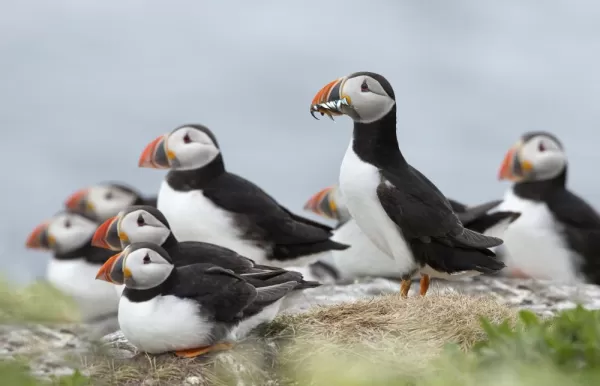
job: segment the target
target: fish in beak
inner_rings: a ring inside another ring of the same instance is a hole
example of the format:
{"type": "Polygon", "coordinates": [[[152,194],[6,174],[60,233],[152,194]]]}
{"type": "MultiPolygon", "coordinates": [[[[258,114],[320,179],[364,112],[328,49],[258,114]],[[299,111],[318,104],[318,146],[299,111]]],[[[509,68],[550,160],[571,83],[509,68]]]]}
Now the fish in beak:
{"type": "Polygon", "coordinates": [[[167,144],[168,134],[162,135],[155,139],[146,146],[139,159],[138,166],[141,167],[159,169],[167,169],[171,168],[172,163],[176,158],[175,153],[167,149],[167,144]]]}
{"type": "Polygon", "coordinates": [[[26,248],[30,249],[34,249],[49,250],[53,248],[56,242],[55,238],[48,232],[49,222],[44,222],[36,227],[29,235],[26,242],[26,248]]]}
{"type": "Polygon", "coordinates": [[[498,180],[507,180],[517,182],[524,180],[529,172],[533,169],[533,165],[528,160],[522,160],[519,154],[522,147],[523,143],[520,141],[508,150],[501,165],[498,175],[498,180]]]}
{"type": "Polygon", "coordinates": [[[312,212],[323,217],[335,220],[339,220],[339,214],[335,200],[334,195],[335,190],[335,186],[331,186],[323,189],[316,193],[308,200],[304,206],[304,210],[312,212]]]}
{"type": "Polygon", "coordinates": [[[67,209],[78,212],[94,212],[94,206],[88,199],[89,189],[85,189],[81,189],[75,192],[70,196],[67,199],[64,204],[67,209]]]}
{"type": "Polygon", "coordinates": [[[333,116],[348,115],[355,118],[358,115],[352,106],[350,97],[343,93],[343,87],[347,77],[342,77],[325,85],[315,96],[312,101],[310,109],[311,114],[315,119],[319,118],[314,114],[319,112],[322,116],[326,114],[328,116],[333,120],[333,116]]]}
{"type": "Polygon", "coordinates": [[[91,243],[93,246],[116,251],[122,250],[121,241],[129,241],[126,234],[119,232],[119,223],[120,219],[117,215],[108,219],[99,226],[93,236],[91,243]]]}
{"type": "Polygon", "coordinates": [[[124,268],[124,262],[126,255],[123,251],[112,256],[102,265],[97,274],[96,277],[97,280],[102,280],[111,283],[120,285],[124,284],[126,279],[131,277],[131,273],[129,269],[124,268]]]}

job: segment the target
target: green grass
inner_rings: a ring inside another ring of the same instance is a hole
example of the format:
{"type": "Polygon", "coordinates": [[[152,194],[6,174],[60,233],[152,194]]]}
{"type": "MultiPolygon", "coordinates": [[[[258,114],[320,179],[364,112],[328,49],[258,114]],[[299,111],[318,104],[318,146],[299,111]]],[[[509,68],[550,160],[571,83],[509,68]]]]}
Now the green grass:
{"type": "MultiPolygon", "coordinates": [[[[440,295],[433,293],[424,298],[416,297],[403,299],[395,295],[382,296],[349,304],[317,308],[305,314],[279,317],[272,323],[230,351],[191,360],[177,358],[170,354],[151,356],[140,354],[131,360],[116,360],[100,352],[90,353],[79,359],[80,369],[90,376],[78,374],[41,381],[29,375],[27,356],[14,360],[0,360],[0,383],[4,385],[51,385],[70,386],[97,385],[139,385],[145,381],[153,381],[155,385],[178,385],[187,377],[194,376],[204,385],[230,385],[240,383],[262,385],[274,380],[281,385],[380,386],[475,386],[600,385],[600,312],[578,308],[562,312],[555,318],[542,320],[529,312],[516,312],[487,297],[474,297],[456,294],[440,295]]],[[[48,286],[39,283],[21,290],[13,290],[5,283],[0,283],[0,324],[40,323],[55,324],[74,322],[73,303],[48,286]]]]}

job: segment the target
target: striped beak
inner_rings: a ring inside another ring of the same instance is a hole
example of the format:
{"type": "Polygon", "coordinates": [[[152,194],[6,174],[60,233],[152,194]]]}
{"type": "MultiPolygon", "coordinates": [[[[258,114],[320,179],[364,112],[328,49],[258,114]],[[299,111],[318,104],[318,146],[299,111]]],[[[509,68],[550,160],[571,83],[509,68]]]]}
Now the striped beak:
{"type": "Polygon", "coordinates": [[[326,218],[335,220],[339,220],[339,213],[337,209],[337,205],[335,201],[334,193],[335,193],[336,186],[332,186],[323,189],[316,193],[308,200],[304,206],[304,210],[312,212],[318,215],[326,218]]]}
{"type": "Polygon", "coordinates": [[[80,213],[93,213],[95,208],[93,204],[88,199],[89,189],[85,188],[86,189],[81,189],[75,192],[70,196],[67,199],[64,204],[66,208],[72,211],[80,213]]]}
{"type": "Polygon", "coordinates": [[[124,268],[124,261],[126,257],[126,252],[120,252],[110,257],[103,265],[102,265],[97,274],[96,277],[97,280],[102,280],[111,283],[121,285],[125,283],[125,279],[131,276],[131,272],[126,268],[124,268]]]}
{"type": "Polygon", "coordinates": [[[33,231],[29,235],[26,242],[26,248],[30,249],[51,250],[56,243],[55,238],[48,233],[49,222],[45,222],[35,227],[33,231]]]}
{"type": "Polygon", "coordinates": [[[167,144],[168,134],[165,134],[158,137],[148,144],[143,151],[139,159],[138,165],[139,167],[159,169],[167,169],[171,168],[171,163],[176,157],[174,152],[167,150],[167,144]]]}
{"type": "Polygon", "coordinates": [[[533,168],[533,165],[529,161],[521,159],[519,154],[523,143],[519,141],[506,152],[498,174],[498,180],[506,180],[516,182],[522,181],[533,168]]]}
{"type": "Polygon", "coordinates": [[[330,117],[333,121],[333,116],[348,115],[352,117],[357,115],[352,107],[351,101],[349,96],[344,95],[343,91],[343,87],[347,77],[343,77],[329,83],[319,90],[313,99],[311,104],[310,111],[312,116],[317,119],[316,113],[320,113],[321,116],[326,115],[330,117]]]}
{"type": "Polygon", "coordinates": [[[98,227],[92,239],[91,243],[93,246],[116,251],[120,251],[122,249],[120,236],[118,228],[119,228],[119,219],[118,215],[108,219],[98,227]]]}

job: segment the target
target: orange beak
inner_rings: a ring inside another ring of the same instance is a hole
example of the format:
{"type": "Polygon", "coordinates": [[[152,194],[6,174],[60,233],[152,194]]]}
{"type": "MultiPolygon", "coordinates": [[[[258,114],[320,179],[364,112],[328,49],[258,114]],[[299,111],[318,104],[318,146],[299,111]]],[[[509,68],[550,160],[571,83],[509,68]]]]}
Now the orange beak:
{"type": "Polygon", "coordinates": [[[139,159],[138,166],[141,167],[159,169],[167,169],[171,168],[171,161],[175,158],[175,154],[167,150],[166,145],[166,141],[169,135],[161,135],[148,144],[143,151],[139,159]]]}
{"type": "Polygon", "coordinates": [[[310,110],[311,114],[316,118],[315,113],[317,112],[323,115],[327,114],[332,120],[334,115],[335,116],[346,114],[351,115],[354,111],[351,107],[351,101],[349,97],[344,95],[342,91],[346,77],[343,77],[329,83],[319,90],[312,100],[310,110]]]}
{"type": "Polygon", "coordinates": [[[519,153],[522,144],[519,142],[509,149],[505,155],[498,173],[498,180],[507,180],[517,182],[522,181],[526,177],[527,173],[533,169],[533,165],[528,160],[521,160],[519,153]]]}
{"type": "Polygon", "coordinates": [[[339,214],[337,211],[337,206],[334,199],[333,195],[335,191],[336,187],[332,186],[321,190],[315,194],[308,200],[304,206],[304,210],[309,211],[326,218],[337,220],[339,220],[339,214]]]}
{"type": "Polygon", "coordinates": [[[34,229],[29,235],[26,242],[26,248],[31,249],[38,249],[47,250],[52,248],[55,243],[55,239],[48,232],[49,222],[45,222],[33,228],[34,229]]]}
{"type": "Polygon", "coordinates": [[[92,209],[87,201],[88,190],[86,187],[85,189],[81,189],[75,192],[70,196],[67,199],[64,204],[67,209],[74,211],[83,211],[87,209],[92,209]]]}
{"type": "Polygon", "coordinates": [[[114,266],[118,259],[122,257],[122,253],[117,253],[109,258],[101,267],[98,272],[95,279],[98,280],[102,280],[110,283],[117,284],[124,284],[113,280],[111,276],[111,272],[114,266]]]}
{"type": "Polygon", "coordinates": [[[91,243],[92,246],[118,251],[122,249],[119,237],[118,228],[118,223],[119,219],[117,215],[108,219],[101,224],[97,229],[93,236],[91,243]]]}

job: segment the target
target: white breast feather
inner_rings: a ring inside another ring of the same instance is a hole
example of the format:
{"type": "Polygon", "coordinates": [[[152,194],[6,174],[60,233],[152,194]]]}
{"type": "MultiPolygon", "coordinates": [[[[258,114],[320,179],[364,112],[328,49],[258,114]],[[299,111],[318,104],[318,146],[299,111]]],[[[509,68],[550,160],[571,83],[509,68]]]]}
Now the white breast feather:
{"type": "Polygon", "coordinates": [[[144,302],[131,302],[125,296],[120,299],[118,318],[120,327],[125,337],[140,350],[150,353],[159,353],[208,346],[218,342],[214,340],[225,338],[211,336],[212,325],[205,316],[200,313],[196,302],[189,299],[183,299],[169,295],[167,296],[159,296],[144,302]]]}
{"type": "Polygon", "coordinates": [[[508,268],[517,268],[529,275],[537,278],[570,282],[579,280],[577,272],[577,268],[581,261],[581,256],[569,249],[559,234],[561,225],[555,221],[553,215],[544,203],[523,199],[517,196],[510,190],[505,194],[504,201],[495,209],[501,211],[513,211],[521,213],[520,217],[509,226],[503,236],[505,249],[508,255],[505,262],[508,268]]]}
{"type": "Polygon", "coordinates": [[[73,298],[76,302],[84,320],[88,320],[117,313],[118,304],[118,295],[114,285],[103,281],[95,280],[95,277],[100,267],[99,265],[91,264],[82,259],[68,260],[57,260],[52,258],[48,264],[46,276],[47,280],[55,287],[65,294],[73,298]]]}
{"type": "Polygon", "coordinates": [[[351,141],[343,160],[340,173],[340,188],[345,199],[348,210],[362,232],[384,253],[396,261],[396,269],[404,274],[414,270],[417,266],[411,253],[396,225],[388,216],[381,204],[377,195],[376,190],[380,182],[380,176],[377,168],[359,159],[353,150],[351,141]]]}
{"type": "Polygon", "coordinates": [[[227,212],[216,206],[199,191],[179,192],[172,189],[167,182],[163,181],[158,196],[157,207],[166,217],[176,238],[180,241],[198,241],[211,243],[229,248],[244,256],[252,259],[259,263],[267,263],[265,250],[256,246],[251,242],[243,240],[240,232],[236,229],[232,216],[227,212]]]}

